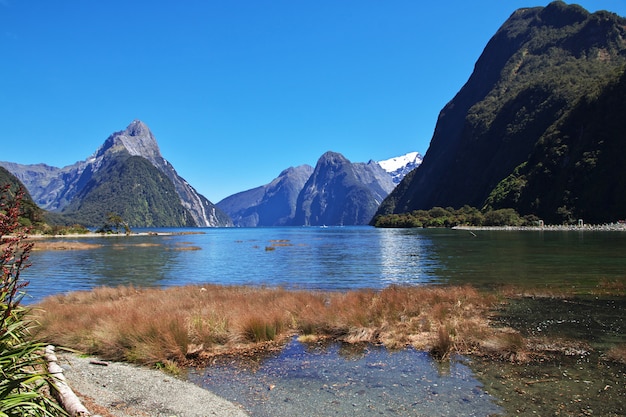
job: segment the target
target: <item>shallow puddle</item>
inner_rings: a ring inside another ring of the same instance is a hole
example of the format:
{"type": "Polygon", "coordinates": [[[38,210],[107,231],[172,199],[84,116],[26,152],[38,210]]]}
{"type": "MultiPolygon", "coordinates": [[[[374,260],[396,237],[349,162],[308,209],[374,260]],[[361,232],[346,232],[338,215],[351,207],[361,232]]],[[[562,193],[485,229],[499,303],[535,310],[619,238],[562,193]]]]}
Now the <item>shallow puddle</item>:
{"type": "Polygon", "coordinates": [[[500,415],[503,411],[484,390],[463,358],[459,357],[444,363],[435,362],[429,354],[411,349],[391,352],[381,347],[368,345],[358,347],[334,344],[325,347],[305,345],[293,339],[281,353],[264,358],[253,364],[232,360],[226,363],[217,363],[206,369],[198,369],[189,371],[189,380],[243,406],[254,416],[353,416],[374,415],[397,416],[480,416],[500,415]]]}

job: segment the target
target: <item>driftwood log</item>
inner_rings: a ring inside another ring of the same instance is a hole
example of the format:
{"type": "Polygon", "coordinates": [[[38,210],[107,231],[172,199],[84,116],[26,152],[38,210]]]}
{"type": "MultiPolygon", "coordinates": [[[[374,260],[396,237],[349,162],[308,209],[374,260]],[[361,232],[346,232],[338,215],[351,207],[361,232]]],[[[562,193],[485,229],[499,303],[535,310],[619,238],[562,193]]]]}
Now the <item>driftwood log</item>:
{"type": "Polygon", "coordinates": [[[63,408],[73,417],[91,416],[92,415],[81,402],[80,400],[68,385],[62,368],[58,364],[58,360],[56,355],[54,346],[50,345],[46,347],[44,355],[48,365],[48,371],[54,381],[53,393],[63,408]]]}

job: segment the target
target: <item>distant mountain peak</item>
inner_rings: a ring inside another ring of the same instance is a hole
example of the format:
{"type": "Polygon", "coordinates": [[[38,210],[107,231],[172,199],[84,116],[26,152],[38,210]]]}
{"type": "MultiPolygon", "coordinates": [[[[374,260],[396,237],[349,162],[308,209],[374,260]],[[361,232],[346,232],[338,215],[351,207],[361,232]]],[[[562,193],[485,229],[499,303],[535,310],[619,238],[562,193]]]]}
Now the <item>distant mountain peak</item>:
{"type": "Polygon", "coordinates": [[[159,164],[163,158],[160,152],[156,139],[146,124],[139,120],[133,120],[125,130],[116,132],[109,136],[103,145],[96,151],[95,158],[99,158],[109,151],[117,151],[125,149],[132,156],[141,156],[147,159],[154,164],[159,164]]]}
{"type": "Polygon", "coordinates": [[[418,152],[410,152],[406,154],[377,162],[385,171],[392,175],[393,183],[398,184],[404,177],[404,176],[417,167],[422,163],[423,156],[418,152]]]}
{"type": "Polygon", "coordinates": [[[152,135],[147,125],[143,122],[141,120],[135,119],[128,126],[125,131],[129,136],[133,136],[152,135]]]}

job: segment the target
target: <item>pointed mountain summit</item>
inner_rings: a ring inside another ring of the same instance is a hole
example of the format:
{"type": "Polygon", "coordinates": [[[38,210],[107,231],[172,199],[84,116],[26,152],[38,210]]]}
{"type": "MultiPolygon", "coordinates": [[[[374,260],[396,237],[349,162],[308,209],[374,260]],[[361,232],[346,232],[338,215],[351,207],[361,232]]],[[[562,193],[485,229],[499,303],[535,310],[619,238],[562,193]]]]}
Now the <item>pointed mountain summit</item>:
{"type": "Polygon", "coordinates": [[[156,140],[149,128],[141,120],[135,120],[123,131],[117,132],[108,137],[103,145],[98,149],[94,155],[96,159],[103,156],[107,153],[114,153],[118,150],[124,150],[133,156],[140,156],[148,160],[155,166],[160,165],[163,160],[156,140]]]}
{"type": "Polygon", "coordinates": [[[69,216],[89,226],[99,226],[107,212],[117,212],[134,226],[169,226],[173,227],[190,226],[232,226],[230,218],[179,176],[171,164],[162,157],[156,139],[148,127],[141,121],[135,120],[125,130],[113,133],[93,155],[86,160],[63,168],[50,167],[44,164],[28,165],[0,162],[23,182],[40,207],[69,216]]]}
{"type": "Polygon", "coordinates": [[[119,151],[126,151],[132,156],[139,156],[145,158],[155,167],[169,178],[172,182],[183,206],[189,211],[196,225],[202,227],[226,226],[232,224],[228,216],[220,210],[206,198],[198,192],[178,174],[172,165],[162,157],[156,139],[148,127],[142,121],[134,120],[124,131],[116,132],[110,136],[94,156],[96,163],[101,158],[106,159],[107,154],[115,154],[119,151]]]}

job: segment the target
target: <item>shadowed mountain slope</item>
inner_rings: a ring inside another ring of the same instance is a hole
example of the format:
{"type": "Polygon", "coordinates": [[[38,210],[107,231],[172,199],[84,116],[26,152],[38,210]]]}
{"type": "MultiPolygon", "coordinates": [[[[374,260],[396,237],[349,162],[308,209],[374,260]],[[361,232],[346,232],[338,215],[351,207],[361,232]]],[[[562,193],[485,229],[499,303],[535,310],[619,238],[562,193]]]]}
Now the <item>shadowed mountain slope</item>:
{"type": "MultiPolygon", "coordinates": [[[[438,206],[459,208],[465,205],[483,207],[499,184],[523,164],[536,165],[537,147],[573,117],[587,117],[579,110],[581,103],[594,101],[623,71],[626,61],[626,19],[605,11],[592,14],[581,7],[557,1],[545,7],[519,9],[506,21],[489,42],[477,62],[470,78],[459,92],[440,112],[432,140],[421,165],[407,176],[380,206],[377,214],[398,213],[438,206]]],[[[546,202],[540,210],[528,203],[517,205],[512,197],[506,200],[523,214],[534,212],[551,219],[559,216],[554,212],[564,204],[575,204],[565,208],[574,214],[580,201],[561,201],[568,190],[553,182],[554,188],[526,189],[525,201],[536,199],[546,202]]],[[[489,201],[500,207],[505,200],[491,197],[489,201]]],[[[587,207],[584,212],[597,220],[605,216],[592,214],[587,207]]],[[[624,116],[609,110],[608,119],[624,116]]],[[[567,147],[572,136],[560,137],[567,147]]],[[[558,153],[564,150],[551,147],[543,150],[558,153]]],[[[623,169],[617,166],[604,166],[608,170],[623,169]]],[[[596,187],[591,182],[585,187],[596,187]]]]}

